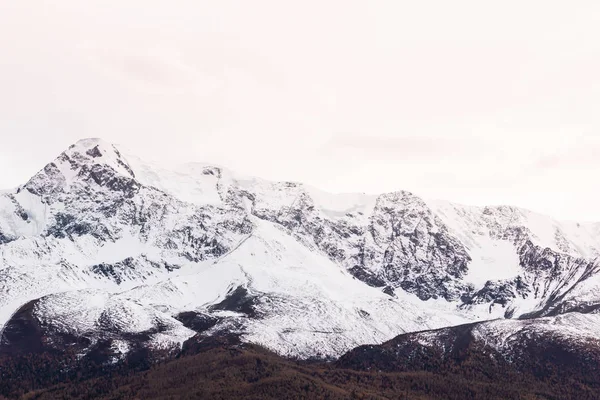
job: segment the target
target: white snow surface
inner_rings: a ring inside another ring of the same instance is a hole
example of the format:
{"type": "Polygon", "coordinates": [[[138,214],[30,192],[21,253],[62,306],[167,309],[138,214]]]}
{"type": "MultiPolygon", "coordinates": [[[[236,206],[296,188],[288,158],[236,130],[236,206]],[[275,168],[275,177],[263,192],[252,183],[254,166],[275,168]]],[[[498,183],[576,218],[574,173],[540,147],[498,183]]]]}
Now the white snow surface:
{"type": "MultiPolygon", "coordinates": [[[[128,155],[100,139],[86,139],[75,144],[20,189],[0,193],[0,330],[21,305],[36,299],[35,315],[58,329],[81,335],[92,335],[108,325],[124,333],[152,332],[152,343],[158,347],[181,343],[195,334],[174,317],[181,312],[194,311],[226,317],[212,331],[228,326],[240,332],[245,340],[263,345],[282,354],[301,357],[337,356],[358,345],[385,341],[399,334],[503,316],[505,307],[483,303],[467,306],[435,297],[426,301],[395,286],[392,296],[355,278],[348,271],[358,254],[359,236],[340,240],[336,245],[347,258],[327,253],[318,236],[310,237],[294,225],[284,226],[300,206],[312,211],[310,222],[336,234],[337,224],[363,233],[379,229],[373,216],[380,196],[357,194],[330,194],[299,183],[275,182],[240,176],[226,169],[204,164],[188,164],[170,171],[128,155]],[[212,308],[241,286],[255,301],[257,317],[212,308]],[[60,215],[71,213],[77,216],[75,225],[60,215]],[[58,225],[67,234],[53,232],[58,225]]],[[[510,280],[520,276],[536,284],[538,277],[521,267],[517,249],[521,242],[505,233],[519,227],[535,245],[575,258],[591,260],[600,255],[600,224],[564,222],[514,207],[471,207],[440,201],[410,203],[441,220],[432,232],[446,232],[465,248],[470,259],[465,276],[455,278],[477,290],[490,281],[510,280]]],[[[566,298],[600,302],[600,278],[595,275],[576,287],[572,287],[583,273],[578,269],[548,289],[578,295],[566,298]]],[[[524,313],[541,309],[545,298],[541,293],[514,299],[510,306],[524,313]]],[[[527,323],[520,321],[491,322],[488,329],[520,329],[527,323]]],[[[114,345],[124,353],[130,347],[126,342],[117,340],[114,345]]],[[[563,326],[575,317],[556,318],[563,326]]],[[[594,327],[596,316],[584,317],[589,323],[594,327]]],[[[593,327],[583,333],[593,335],[593,327]]],[[[419,260],[429,255],[418,253],[419,260]]]]}
{"type": "Polygon", "coordinates": [[[472,258],[467,275],[464,277],[465,281],[473,284],[477,287],[482,287],[488,280],[501,280],[513,278],[524,273],[523,269],[519,266],[519,259],[514,247],[510,242],[485,237],[481,237],[472,249],[470,254],[472,258]]]}

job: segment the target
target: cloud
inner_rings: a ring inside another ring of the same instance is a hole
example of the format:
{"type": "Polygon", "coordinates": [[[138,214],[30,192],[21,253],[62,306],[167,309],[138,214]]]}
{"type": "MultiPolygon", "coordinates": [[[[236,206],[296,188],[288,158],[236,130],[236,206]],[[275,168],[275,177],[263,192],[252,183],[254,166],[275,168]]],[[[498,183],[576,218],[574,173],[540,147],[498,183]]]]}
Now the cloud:
{"type": "Polygon", "coordinates": [[[146,92],[168,94],[187,92],[199,90],[205,93],[218,89],[222,83],[215,77],[198,70],[184,61],[182,54],[173,48],[150,47],[142,47],[134,50],[113,48],[109,50],[101,48],[87,47],[85,51],[89,62],[111,77],[123,80],[137,89],[146,92]]]}
{"type": "Polygon", "coordinates": [[[552,153],[543,155],[536,160],[533,166],[534,169],[542,170],[571,169],[587,169],[600,168],[600,159],[598,156],[600,153],[600,144],[594,143],[587,141],[580,141],[571,146],[562,148],[552,153]]]}
{"type": "Polygon", "coordinates": [[[468,136],[459,137],[455,135],[447,136],[418,135],[404,136],[378,136],[356,135],[349,134],[345,135],[338,134],[331,138],[322,149],[322,153],[339,152],[359,152],[368,159],[381,160],[399,160],[429,162],[444,159],[477,160],[482,159],[495,148],[487,141],[480,138],[468,136]]]}

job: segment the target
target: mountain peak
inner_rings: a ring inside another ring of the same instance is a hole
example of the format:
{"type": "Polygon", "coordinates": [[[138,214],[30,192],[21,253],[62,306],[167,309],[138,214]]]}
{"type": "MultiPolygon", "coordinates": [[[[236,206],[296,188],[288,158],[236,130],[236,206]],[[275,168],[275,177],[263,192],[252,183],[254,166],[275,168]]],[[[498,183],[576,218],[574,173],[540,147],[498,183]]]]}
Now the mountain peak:
{"type": "Polygon", "coordinates": [[[31,192],[37,194],[49,194],[70,189],[73,183],[81,179],[87,180],[90,178],[102,185],[105,180],[120,176],[127,179],[135,179],[135,174],[126,160],[115,146],[99,138],[81,139],[72,145],[33,177],[24,187],[31,192]]]}
{"type": "Polygon", "coordinates": [[[131,177],[136,177],[128,163],[115,146],[99,138],[90,138],[88,139],[82,139],[72,145],[58,157],[57,161],[68,161],[73,166],[73,160],[83,164],[104,164],[110,166],[116,171],[131,177]]]}
{"type": "Polygon", "coordinates": [[[100,138],[84,138],[79,140],[75,143],[70,146],[69,149],[79,148],[84,149],[90,149],[96,146],[101,146],[105,147],[112,146],[111,144],[100,138]]]}

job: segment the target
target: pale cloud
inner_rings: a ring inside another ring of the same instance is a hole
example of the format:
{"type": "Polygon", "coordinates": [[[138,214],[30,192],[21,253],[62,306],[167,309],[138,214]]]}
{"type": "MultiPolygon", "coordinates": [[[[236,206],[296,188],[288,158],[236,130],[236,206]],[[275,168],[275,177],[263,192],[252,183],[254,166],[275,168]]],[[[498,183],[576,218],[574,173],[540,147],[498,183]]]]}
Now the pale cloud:
{"type": "Polygon", "coordinates": [[[422,2],[337,0],[295,2],[223,0],[216,1],[116,0],[60,1],[24,0],[0,2],[0,171],[0,187],[18,186],[65,147],[82,137],[102,137],[167,165],[185,161],[207,161],[271,179],[301,180],[328,190],[378,192],[405,188],[426,196],[477,204],[513,203],[567,218],[600,219],[600,210],[596,204],[600,126],[600,80],[596,79],[600,61],[600,3],[593,1],[511,0],[500,2],[427,0],[422,2]]]}
{"type": "MultiPolygon", "coordinates": [[[[106,72],[118,75],[125,81],[135,85],[142,90],[148,90],[154,92],[172,91],[176,92],[190,90],[195,83],[196,73],[190,66],[183,63],[178,54],[162,54],[156,50],[143,52],[129,49],[120,53],[104,54],[96,49],[95,56],[90,56],[90,60],[95,66],[104,67],[106,72]]],[[[217,82],[211,82],[212,86],[217,86],[217,82]]]]}
{"type": "Polygon", "coordinates": [[[542,170],[559,169],[596,169],[600,168],[600,144],[596,143],[583,141],[567,147],[559,149],[553,153],[540,157],[535,164],[535,167],[542,170]]]}
{"type": "Polygon", "coordinates": [[[451,160],[458,161],[463,160],[475,161],[488,157],[495,149],[491,143],[479,137],[473,136],[456,137],[448,136],[429,136],[425,135],[417,136],[366,136],[360,136],[349,134],[339,134],[332,137],[321,149],[323,153],[353,151],[359,152],[365,159],[378,160],[398,160],[429,163],[441,160],[451,160]]]}

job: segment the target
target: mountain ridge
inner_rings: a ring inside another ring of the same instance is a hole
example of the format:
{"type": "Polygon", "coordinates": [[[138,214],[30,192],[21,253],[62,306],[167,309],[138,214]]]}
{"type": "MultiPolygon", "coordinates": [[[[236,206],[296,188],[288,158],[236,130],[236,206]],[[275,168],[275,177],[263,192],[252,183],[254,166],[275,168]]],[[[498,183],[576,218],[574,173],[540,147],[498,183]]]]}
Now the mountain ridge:
{"type": "Polygon", "coordinates": [[[600,223],[561,222],[517,207],[477,207],[424,199],[403,190],[374,196],[357,194],[332,195],[299,183],[267,181],[238,175],[222,167],[194,164],[186,173],[156,168],[99,139],[87,139],[74,144],[20,187],[0,193],[0,327],[14,326],[13,315],[31,301],[32,317],[48,337],[71,335],[86,339],[82,355],[109,340],[117,358],[138,345],[154,348],[177,346],[196,334],[209,335],[224,331],[240,334],[244,340],[293,357],[336,357],[358,345],[384,342],[402,333],[498,318],[541,316],[594,307],[600,300],[600,279],[598,261],[600,250],[600,223]]]}

